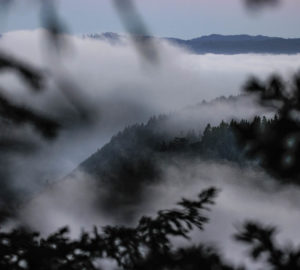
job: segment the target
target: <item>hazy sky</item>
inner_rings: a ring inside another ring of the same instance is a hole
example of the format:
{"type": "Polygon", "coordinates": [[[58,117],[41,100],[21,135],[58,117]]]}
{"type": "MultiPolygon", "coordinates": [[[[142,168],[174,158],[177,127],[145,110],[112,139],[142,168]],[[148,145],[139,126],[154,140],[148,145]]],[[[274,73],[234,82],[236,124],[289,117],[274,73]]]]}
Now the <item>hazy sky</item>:
{"type": "MultiPolygon", "coordinates": [[[[228,34],[262,34],[271,36],[294,37],[300,37],[299,29],[300,21],[299,10],[300,12],[300,0],[283,0],[279,6],[265,9],[260,12],[251,12],[245,8],[244,0],[135,0],[140,12],[154,35],[159,36],[169,36],[185,38],[190,38],[213,33],[228,34]]],[[[112,4],[112,0],[57,0],[60,12],[69,28],[70,32],[77,34],[82,33],[107,32],[124,32],[123,28],[112,4]]],[[[0,32],[5,32],[18,29],[35,29],[41,26],[39,19],[37,0],[15,0],[15,4],[10,10],[0,13],[0,32]]]]}

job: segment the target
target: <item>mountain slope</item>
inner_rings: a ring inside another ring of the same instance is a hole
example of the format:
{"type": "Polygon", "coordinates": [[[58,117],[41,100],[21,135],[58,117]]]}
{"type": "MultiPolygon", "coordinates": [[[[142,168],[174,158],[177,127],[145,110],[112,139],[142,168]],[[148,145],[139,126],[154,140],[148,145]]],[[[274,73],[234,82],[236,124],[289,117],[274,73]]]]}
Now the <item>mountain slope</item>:
{"type": "Polygon", "coordinates": [[[125,207],[129,208],[143,201],[145,196],[144,191],[146,186],[160,182],[163,177],[164,169],[170,163],[199,159],[230,162],[241,164],[245,161],[243,151],[237,143],[231,126],[222,121],[230,122],[232,118],[250,118],[257,114],[264,114],[264,110],[254,110],[248,96],[222,97],[209,102],[203,102],[179,112],[164,116],[153,117],[145,124],[138,124],[128,127],[112,138],[110,142],[91,156],[80,165],[77,170],[95,180],[100,189],[104,189],[105,193],[101,192],[100,205],[102,210],[109,209],[110,214],[116,211],[120,215],[119,211],[125,207]],[[239,105],[243,110],[243,114],[234,117],[233,113],[239,113],[239,105]],[[114,202],[114,210],[106,206],[111,203],[112,197],[114,202]],[[210,130],[209,123],[217,126],[210,130]]]}
{"type": "Polygon", "coordinates": [[[275,37],[257,36],[239,35],[233,36],[211,35],[209,36],[203,36],[203,37],[185,41],[183,45],[194,52],[200,54],[204,53],[227,54],[255,53],[285,54],[294,54],[300,52],[300,39],[287,39],[275,37]]]}
{"type": "MultiPolygon", "coordinates": [[[[147,204],[151,198],[151,188],[163,184],[167,181],[177,181],[178,173],[169,177],[168,173],[175,169],[183,173],[191,167],[205,167],[209,164],[222,164],[229,167],[234,167],[239,171],[249,163],[245,159],[243,150],[237,143],[232,130],[231,119],[251,119],[256,115],[264,115],[269,112],[255,106],[254,101],[247,96],[242,96],[221,97],[209,102],[204,101],[200,103],[171,114],[163,116],[152,117],[147,123],[130,126],[112,137],[108,143],[89,157],[76,169],[62,180],[49,187],[42,193],[34,198],[28,205],[29,212],[21,217],[25,220],[33,213],[30,209],[49,209],[50,204],[55,211],[55,216],[64,216],[62,220],[56,220],[60,225],[68,218],[72,220],[79,219],[90,225],[101,222],[101,215],[95,222],[95,213],[91,215],[91,211],[95,211],[115,220],[116,216],[118,222],[131,222],[139,213],[139,209],[147,204]]],[[[47,227],[50,226],[40,215],[37,219],[47,227]]],[[[180,181],[184,185],[185,180],[180,177],[180,181]]]]}
{"type": "MultiPolygon", "coordinates": [[[[295,54],[300,53],[300,38],[289,38],[271,37],[259,35],[258,36],[242,35],[225,35],[211,34],[213,35],[204,36],[197,38],[187,40],[175,38],[161,38],[161,40],[165,40],[171,43],[185,48],[189,50],[193,53],[200,54],[210,53],[219,54],[238,54],[251,53],[274,54],[295,54]]],[[[124,44],[124,40],[127,37],[114,33],[105,33],[101,34],[92,34],[87,36],[87,37],[106,41],[112,44],[124,44]]],[[[152,38],[150,37],[141,38],[142,42],[146,38],[152,38]]]]}

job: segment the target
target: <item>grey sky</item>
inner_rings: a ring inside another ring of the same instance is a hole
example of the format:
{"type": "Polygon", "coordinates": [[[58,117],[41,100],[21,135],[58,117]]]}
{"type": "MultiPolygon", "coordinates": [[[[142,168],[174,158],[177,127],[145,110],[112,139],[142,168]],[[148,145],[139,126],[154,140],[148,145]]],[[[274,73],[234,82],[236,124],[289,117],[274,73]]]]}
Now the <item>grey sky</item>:
{"type": "MultiPolygon", "coordinates": [[[[154,35],[159,36],[170,36],[184,38],[190,38],[213,33],[228,34],[262,34],[271,36],[294,37],[299,37],[300,16],[298,16],[300,8],[300,0],[283,0],[280,6],[266,9],[258,13],[246,11],[243,0],[136,0],[137,5],[146,22],[154,35]]],[[[77,34],[82,33],[107,32],[125,32],[116,13],[112,4],[112,0],[58,0],[58,4],[60,12],[69,28],[70,32],[77,34]]],[[[38,13],[39,9],[36,0],[15,0],[16,3],[9,12],[0,12],[1,18],[0,32],[5,32],[13,30],[28,29],[35,29],[41,27],[38,13]]]]}

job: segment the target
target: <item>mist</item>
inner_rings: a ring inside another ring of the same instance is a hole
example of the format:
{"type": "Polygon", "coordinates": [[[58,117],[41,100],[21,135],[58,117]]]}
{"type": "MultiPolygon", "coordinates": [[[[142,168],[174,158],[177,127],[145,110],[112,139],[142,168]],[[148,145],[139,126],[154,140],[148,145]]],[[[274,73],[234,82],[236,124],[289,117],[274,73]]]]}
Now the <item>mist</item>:
{"type": "MultiPolygon", "coordinates": [[[[0,48],[8,54],[27,62],[44,72],[46,80],[44,91],[40,94],[29,93],[21,80],[14,74],[7,72],[1,74],[0,81],[0,86],[5,94],[16,102],[33,108],[59,121],[64,127],[59,137],[51,143],[44,143],[37,138],[39,151],[25,160],[21,157],[21,168],[31,168],[30,178],[24,183],[40,181],[33,178],[41,178],[33,175],[35,170],[42,171],[44,181],[52,181],[63,176],[72,170],[83,160],[109,140],[111,136],[128,125],[147,121],[150,116],[160,114],[166,114],[177,111],[200,102],[204,99],[209,101],[221,95],[235,95],[240,93],[241,87],[250,74],[256,74],[263,78],[271,73],[278,72],[287,76],[297,70],[297,65],[300,55],[193,55],[186,51],[165,42],[157,42],[159,61],[156,65],[150,65],[144,61],[130,43],[123,45],[115,45],[102,41],[72,36],[63,36],[65,46],[59,55],[51,50],[47,40],[45,30],[21,31],[6,33],[0,38],[0,48]],[[88,118],[82,118],[80,114],[88,113],[88,118]],[[65,88],[72,89],[66,94],[65,88]],[[22,43],[22,50],[18,49],[22,43]]],[[[236,107],[231,115],[236,114],[236,107]]]]}
{"type": "MultiPolygon", "coordinates": [[[[291,185],[282,185],[273,179],[260,169],[251,167],[249,168],[242,168],[235,164],[228,162],[213,162],[198,160],[178,160],[174,163],[163,167],[165,173],[164,180],[158,185],[149,187],[148,193],[151,201],[148,205],[149,209],[158,209],[162,205],[167,208],[176,202],[176,198],[196,196],[199,190],[212,186],[218,187],[221,191],[212,210],[209,214],[210,218],[210,222],[206,225],[203,232],[194,232],[191,238],[193,243],[201,242],[210,243],[219,248],[226,258],[234,262],[238,265],[243,264],[255,266],[246,256],[246,250],[238,243],[233,240],[233,236],[238,230],[242,223],[247,220],[255,220],[268,225],[275,225],[280,229],[278,237],[279,244],[292,244],[297,246],[300,241],[298,230],[299,218],[299,194],[300,190],[297,186],[291,185]]],[[[187,245],[181,240],[176,242],[179,245],[187,245]]]]}
{"type": "MultiPolygon", "coordinates": [[[[157,63],[149,63],[144,61],[131,43],[113,44],[98,40],[65,35],[64,40],[67,45],[61,52],[53,52],[47,43],[45,30],[8,32],[0,38],[0,49],[31,64],[44,73],[46,79],[44,91],[40,93],[31,93],[16,74],[5,72],[0,75],[0,86],[4,93],[17,103],[30,107],[56,120],[62,125],[62,130],[54,141],[45,141],[28,125],[21,126],[12,133],[8,132],[11,136],[32,142],[34,150],[27,153],[10,152],[1,154],[7,163],[7,172],[10,176],[9,188],[17,193],[16,197],[25,197],[15,220],[11,221],[10,226],[24,224],[45,234],[51,233],[59,227],[69,225],[73,236],[78,235],[83,228],[90,229],[95,225],[117,224],[119,220],[99,211],[94,201],[106,191],[101,189],[94,178],[82,172],[71,173],[80,163],[110,140],[110,138],[125,127],[137,123],[144,123],[153,115],[166,114],[170,116],[164,128],[171,133],[194,129],[200,133],[208,122],[217,126],[222,120],[229,121],[233,118],[240,119],[250,119],[256,115],[269,115],[273,113],[259,107],[252,98],[241,96],[233,103],[214,99],[221,96],[239,95],[246,79],[251,75],[256,75],[263,79],[274,73],[281,73],[285,79],[298,70],[300,55],[257,55],[253,54],[241,55],[195,55],[183,49],[163,41],[155,41],[159,54],[157,63]],[[72,89],[70,93],[65,92],[66,88],[72,89]],[[209,102],[204,106],[202,100],[209,102]]],[[[282,229],[281,239],[299,242],[297,230],[300,219],[297,208],[299,195],[299,189],[293,186],[281,186],[273,179],[258,169],[245,169],[230,163],[205,162],[201,160],[177,160],[173,163],[162,163],[163,178],[157,183],[144,187],[145,200],[139,205],[132,206],[139,215],[154,214],[157,209],[172,207],[181,196],[191,197],[196,195],[200,190],[209,186],[216,186],[222,190],[210,215],[212,219],[203,232],[193,235],[193,241],[201,240],[216,243],[228,258],[232,259],[237,263],[245,263],[239,246],[232,241],[231,236],[236,230],[235,226],[246,219],[250,218],[277,225],[282,229]]]]}
{"type": "MultiPolygon", "coordinates": [[[[239,226],[246,220],[258,220],[264,224],[275,225],[280,228],[279,240],[280,244],[292,243],[296,246],[299,242],[298,225],[300,221],[299,208],[300,189],[293,185],[281,185],[260,169],[251,167],[243,168],[233,163],[227,162],[210,162],[199,159],[195,160],[177,158],[170,162],[162,160],[161,167],[163,174],[161,181],[151,184],[145,184],[143,191],[144,201],[139,204],[123,207],[123,212],[135,210],[138,218],[145,215],[155,215],[157,210],[173,208],[179,198],[195,198],[200,191],[211,186],[217,187],[220,191],[215,204],[208,214],[210,221],[205,226],[204,231],[193,232],[191,236],[191,242],[195,244],[201,242],[216,246],[225,257],[237,265],[256,266],[246,257],[245,248],[233,240],[233,234],[237,232],[239,226]]],[[[71,237],[77,237],[83,230],[91,230],[95,224],[99,227],[110,224],[118,225],[123,222],[116,216],[108,216],[95,205],[96,198],[106,192],[105,188],[101,189],[97,180],[84,173],[77,172],[60,183],[53,186],[35,197],[20,209],[19,222],[41,232],[46,235],[67,224],[71,227],[71,237]]],[[[175,239],[173,240],[177,246],[187,246],[190,242],[183,240],[175,239]]],[[[122,223],[128,225],[135,225],[138,219],[134,219],[130,224],[122,223]]],[[[114,207],[113,197],[110,207],[114,207]]]]}

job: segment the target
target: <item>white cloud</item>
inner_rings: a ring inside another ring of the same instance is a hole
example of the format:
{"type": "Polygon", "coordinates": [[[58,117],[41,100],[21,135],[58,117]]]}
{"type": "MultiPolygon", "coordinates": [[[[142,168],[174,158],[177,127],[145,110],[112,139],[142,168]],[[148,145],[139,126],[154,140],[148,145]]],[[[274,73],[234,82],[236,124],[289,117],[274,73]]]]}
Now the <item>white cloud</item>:
{"type": "MultiPolygon", "coordinates": [[[[196,244],[200,242],[209,243],[217,246],[226,258],[238,265],[243,264],[254,265],[246,256],[246,247],[233,240],[232,235],[237,232],[237,227],[247,220],[259,221],[264,224],[278,226],[280,233],[278,239],[281,244],[291,243],[298,245],[300,241],[298,231],[300,219],[298,205],[299,205],[300,191],[298,187],[291,185],[281,186],[262,171],[254,168],[242,168],[232,163],[224,162],[209,162],[201,160],[177,160],[170,163],[162,162],[161,166],[164,172],[162,179],[158,183],[146,185],[143,192],[145,201],[139,205],[132,206],[140,217],[146,215],[153,215],[159,210],[172,208],[183,197],[194,199],[203,189],[214,186],[221,190],[212,209],[207,215],[211,219],[202,232],[195,230],[191,235],[192,243],[196,244]]],[[[91,230],[95,224],[100,227],[106,225],[119,224],[118,217],[108,217],[96,206],[97,199],[103,192],[91,177],[77,171],[77,174],[69,177],[65,181],[50,188],[37,196],[20,210],[20,220],[34,229],[40,231],[44,234],[48,234],[65,225],[70,225],[72,237],[77,237],[82,229],[91,230]]],[[[188,245],[186,240],[174,239],[176,245],[188,245]]],[[[128,210],[125,206],[124,211],[128,210]]]]}
{"type": "MultiPolygon", "coordinates": [[[[292,185],[280,185],[273,179],[260,170],[252,168],[242,168],[235,164],[224,162],[210,162],[198,160],[180,160],[175,163],[162,165],[165,173],[164,179],[160,184],[149,187],[145,194],[149,194],[148,206],[141,209],[150,213],[161,208],[166,209],[173,206],[180,198],[185,197],[189,198],[196,197],[202,189],[214,186],[222,190],[216,200],[216,205],[211,207],[212,211],[208,213],[210,220],[203,232],[195,231],[192,235],[192,242],[196,244],[198,241],[202,241],[215,244],[224,253],[225,257],[236,263],[253,264],[247,259],[245,246],[234,241],[232,237],[237,231],[238,226],[244,222],[250,220],[258,221],[266,225],[273,225],[278,227],[280,231],[278,238],[280,244],[292,243],[297,246],[300,242],[298,230],[298,225],[300,221],[299,208],[300,188],[292,185]]],[[[178,244],[187,244],[187,242],[177,241],[178,244]]]]}
{"type": "MultiPolygon", "coordinates": [[[[44,70],[49,76],[44,93],[34,95],[29,93],[22,83],[13,75],[7,73],[0,75],[0,84],[15,101],[23,102],[52,116],[58,117],[66,127],[55,141],[48,143],[39,142],[41,148],[36,154],[25,157],[12,156],[12,168],[18,168],[18,172],[14,175],[18,184],[30,189],[34,186],[39,186],[41,180],[58,178],[70,172],[79,163],[109,140],[112,135],[127,125],[145,121],[152,115],[172,112],[197,103],[204,99],[210,100],[221,95],[239,94],[241,86],[251,73],[264,78],[274,72],[282,73],[286,77],[297,71],[300,55],[193,55],[166,43],[158,44],[160,60],[158,65],[146,65],[132,46],[114,46],[101,41],[65,36],[71,47],[66,47],[67,52],[60,60],[46,49],[43,30],[6,33],[0,40],[0,48],[44,70]],[[93,121],[87,124],[79,119],[78,112],[61,92],[57,86],[67,82],[75,87],[77,102],[93,113],[93,121]]],[[[232,256],[228,249],[236,250],[229,238],[235,222],[251,216],[279,224],[290,238],[296,236],[296,224],[299,224],[296,208],[289,205],[290,199],[299,195],[298,189],[287,188],[274,195],[256,188],[257,178],[265,180],[266,176],[261,173],[246,171],[224,164],[213,164],[202,163],[186,165],[185,170],[168,167],[165,181],[157,187],[152,187],[156,200],[155,206],[149,202],[148,211],[150,212],[157,208],[165,208],[175,201],[182,195],[189,196],[199,191],[202,187],[215,184],[222,187],[223,191],[212,214],[212,220],[203,237],[207,240],[224,239],[223,245],[227,255],[232,256]],[[287,216],[287,208],[289,213],[296,214],[287,216]],[[252,187],[246,186],[249,181],[252,187]]],[[[89,226],[94,223],[107,222],[107,219],[96,215],[93,210],[93,186],[86,186],[85,181],[76,181],[60,189],[53,189],[37,197],[22,213],[25,220],[34,227],[48,232],[68,223],[77,231],[84,225],[89,226]],[[81,207],[76,207],[76,203],[80,203],[81,207]]],[[[239,118],[253,116],[258,109],[247,102],[232,107],[218,102],[214,109],[194,110],[190,108],[175,114],[173,127],[180,122],[180,127],[189,128],[198,122],[203,125],[209,121],[216,123],[222,119],[227,120],[234,116],[239,118]]]]}

